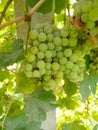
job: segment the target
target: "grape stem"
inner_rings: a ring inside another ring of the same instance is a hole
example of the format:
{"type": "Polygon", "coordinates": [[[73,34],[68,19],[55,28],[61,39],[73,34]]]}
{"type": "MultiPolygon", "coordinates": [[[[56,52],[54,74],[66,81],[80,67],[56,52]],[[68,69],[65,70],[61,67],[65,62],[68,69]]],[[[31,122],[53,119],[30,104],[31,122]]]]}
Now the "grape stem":
{"type": "MultiPolygon", "coordinates": [[[[4,24],[0,25],[0,29],[2,29],[14,23],[21,22],[19,21],[25,20],[25,14],[24,16],[20,16],[17,18],[11,21],[7,22],[4,24]]],[[[40,0],[28,13],[29,16],[32,16],[37,9],[47,0],[40,0]]]]}
{"type": "Polygon", "coordinates": [[[69,22],[79,30],[84,30],[86,33],[89,40],[95,45],[97,45],[97,41],[96,37],[90,35],[88,28],[84,26],[82,22],[81,22],[79,17],[74,16],[72,20],[69,22]]]}

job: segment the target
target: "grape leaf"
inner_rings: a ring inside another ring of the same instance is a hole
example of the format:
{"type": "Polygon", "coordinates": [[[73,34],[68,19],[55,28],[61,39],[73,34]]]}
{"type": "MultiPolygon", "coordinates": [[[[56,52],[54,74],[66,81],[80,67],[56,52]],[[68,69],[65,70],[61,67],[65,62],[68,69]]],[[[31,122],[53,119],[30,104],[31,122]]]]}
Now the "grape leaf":
{"type": "Polygon", "coordinates": [[[34,120],[35,121],[42,121],[46,119],[46,112],[48,111],[56,108],[56,105],[54,104],[55,100],[55,96],[53,95],[52,91],[46,91],[41,88],[37,89],[30,97],[25,97],[25,110],[26,116],[27,114],[29,118],[34,120]]]}
{"type": "Polygon", "coordinates": [[[98,126],[96,124],[93,129],[94,130],[98,130],[98,126]]]}
{"type": "Polygon", "coordinates": [[[62,130],[71,130],[71,124],[63,124],[62,126],[62,130]]]}
{"type": "Polygon", "coordinates": [[[96,93],[96,87],[98,80],[98,75],[94,74],[90,74],[92,75],[87,75],[84,79],[84,80],[80,82],[80,88],[79,86],[80,93],[82,97],[83,100],[87,99],[91,92],[94,94],[96,93]]]}
{"type": "MultiPolygon", "coordinates": [[[[38,10],[38,12],[41,12],[45,14],[47,13],[51,13],[52,10],[53,0],[46,0],[46,1],[38,10]]],[[[68,4],[69,0],[64,1],[66,0],[61,0],[60,2],[57,0],[55,0],[55,12],[58,13],[63,9],[64,9],[66,4],[68,4]]],[[[30,8],[34,7],[35,3],[36,5],[39,0],[26,0],[26,4],[30,7],[32,7],[30,8]]]]}
{"type": "Polygon", "coordinates": [[[39,122],[32,121],[28,118],[27,117],[26,115],[22,113],[23,114],[18,115],[20,116],[14,117],[8,116],[5,121],[5,124],[4,125],[6,130],[41,130],[40,127],[41,127],[41,123],[39,122]]]}
{"type": "Polygon", "coordinates": [[[18,39],[14,41],[13,44],[12,49],[12,53],[0,53],[0,67],[2,67],[3,68],[13,64],[14,63],[15,63],[23,59],[24,58],[23,51],[23,42],[24,44],[23,40],[19,39],[18,39]]]}
{"type": "Polygon", "coordinates": [[[1,82],[6,78],[9,76],[9,72],[6,70],[1,70],[0,68],[0,80],[1,82]]]}

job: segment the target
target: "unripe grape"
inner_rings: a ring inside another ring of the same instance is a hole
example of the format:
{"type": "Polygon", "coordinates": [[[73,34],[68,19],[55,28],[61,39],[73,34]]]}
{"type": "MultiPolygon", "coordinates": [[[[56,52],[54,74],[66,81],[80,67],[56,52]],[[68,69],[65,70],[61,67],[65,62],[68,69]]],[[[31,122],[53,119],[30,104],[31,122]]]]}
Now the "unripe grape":
{"type": "Polygon", "coordinates": [[[46,44],[45,43],[41,43],[39,46],[39,50],[43,52],[45,52],[47,49],[48,48],[46,44]]]}
{"type": "Polygon", "coordinates": [[[52,69],[55,70],[59,70],[60,66],[59,63],[55,62],[53,62],[52,65],[52,69]]]}
{"type": "Polygon", "coordinates": [[[98,21],[98,8],[94,8],[90,10],[89,15],[89,19],[92,21],[98,21]]]}
{"type": "Polygon", "coordinates": [[[51,33],[47,35],[47,41],[51,42],[52,41],[54,36],[53,37],[53,33],[52,35],[51,33]]]}
{"type": "Polygon", "coordinates": [[[89,20],[89,14],[87,13],[83,13],[81,17],[81,19],[83,23],[87,23],[89,20]]]}
{"type": "Polygon", "coordinates": [[[47,50],[45,53],[46,58],[51,58],[52,56],[52,51],[47,50]]]}
{"type": "Polygon", "coordinates": [[[38,39],[41,43],[42,42],[46,41],[46,34],[42,32],[38,34],[38,39]]]}
{"type": "Polygon", "coordinates": [[[40,50],[37,54],[37,57],[40,59],[44,59],[45,55],[44,52],[40,52],[40,50]]]}
{"type": "Polygon", "coordinates": [[[39,60],[37,63],[37,67],[40,68],[40,69],[45,67],[45,62],[43,60],[39,60]]]}
{"type": "Polygon", "coordinates": [[[63,46],[67,46],[69,43],[69,39],[67,38],[62,38],[61,41],[61,45],[63,46]]]}
{"type": "Polygon", "coordinates": [[[32,64],[27,63],[25,66],[25,70],[27,71],[31,71],[33,67],[32,64]]]}
{"type": "Polygon", "coordinates": [[[38,48],[34,46],[31,48],[31,53],[33,54],[37,54],[38,52],[38,48]]]}
{"type": "Polygon", "coordinates": [[[35,57],[36,58],[34,54],[30,53],[32,54],[27,54],[27,58],[26,56],[28,62],[32,62],[35,61],[35,57]]]}
{"type": "Polygon", "coordinates": [[[53,41],[54,45],[58,46],[59,45],[61,44],[61,38],[59,37],[54,37],[53,41]]]}
{"type": "Polygon", "coordinates": [[[84,3],[83,1],[82,10],[84,12],[89,12],[92,8],[92,2],[90,1],[85,1],[84,3]]]}
{"type": "Polygon", "coordinates": [[[29,35],[30,39],[34,40],[37,39],[38,33],[38,31],[36,30],[31,30],[29,33],[29,35]]]}
{"type": "Polygon", "coordinates": [[[40,72],[38,70],[34,70],[32,73],[33,77],[36,77],[34,78],[39,77],[40,77],[40,72]]]}
{"type": "Polygon", "coordinates": [[[73,62],[69,61],[66,62],[66,66],[69,70],[70,69],[73,67],[73,62]]]}
{"type": "Polygon", "coordinates": [[[66,57],[70,57],[72,54],[72,49],[70,48],[66,49],[65,48],[64,54],[66,57]]]}
{"type": "Polygon", "coordinates": [[[53,50],[55,47],[53,43],[52,42],[48,42],[47,45],[49,50],[53,50]]]}

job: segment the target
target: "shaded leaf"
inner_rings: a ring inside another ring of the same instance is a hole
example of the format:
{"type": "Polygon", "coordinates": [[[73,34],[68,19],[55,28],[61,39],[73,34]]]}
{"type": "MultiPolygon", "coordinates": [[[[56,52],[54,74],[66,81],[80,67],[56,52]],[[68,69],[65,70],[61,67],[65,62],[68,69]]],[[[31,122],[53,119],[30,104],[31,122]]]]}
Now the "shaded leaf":
{"type": "Polygon", "coordinates": [[[46,91],[41,88],[38,88],[31,96],[27,97],[25,97],[25,110],[26,116],[27,114],[29,118],[35,121],[42,121],[46,119],[46,112],[50,110],[52,110],[56,108],[56,105],[54,104],[55,100],[55,98],[52,92],[53,91],[46,91]]]}
{"type": "Polygon", "coordinates": [[[98,130],[98,126],[96,124],[93,129],[94,130],[98,130]]]}
{"type": "Polygon", "coordinates": [[[62,126],[62,130],[71,130],[71,124],[63,124],[62,126]]]}
{"type": "Polygon", "coordinates": [[[79,89],[83,100],[87,99],[91,92],[94,94],[96,93],[96,87],[98,80],[98,75],[94,74],[90,74],[92,75],[88,75],[83,79],[85,80],[81,81],[79,89]]]}
{"type": "Polygon", "coordinates": [[[0,80],[1,82],[6,78],[9,76],[9,72],[6,70],[1,70],[0,68],[0,80]]]}
{"type": "Polygon", "coordinates": [[[12,53],[0,53],[0,67],[4,67],[3,68],[13,64],[14,63],[15,63],[23,59],[24,58],[23,51],[23,40],[19,39],[18,39],[14,41],[13,44],[12,49],[12,53]]]}
{"type": "MultiPolygon", "coordinates": [[[[46,1],[38,10],[38,12],[41,12],[45,14],[47,13],[51,13],[52,10],[53,0],[46,0],[46,1]]],[[[61,0],[60,2],[57,0],[55,0],[55,12],[58,13],[63,9],[65,9],[65,5],[68,4],[69,0],[64,1],[66,0],[61,0]]],[[[36,5],[39,0],[26,0],[27,5],[32,8],[33,6],[34,8],[35,3],[36,5]]]]}

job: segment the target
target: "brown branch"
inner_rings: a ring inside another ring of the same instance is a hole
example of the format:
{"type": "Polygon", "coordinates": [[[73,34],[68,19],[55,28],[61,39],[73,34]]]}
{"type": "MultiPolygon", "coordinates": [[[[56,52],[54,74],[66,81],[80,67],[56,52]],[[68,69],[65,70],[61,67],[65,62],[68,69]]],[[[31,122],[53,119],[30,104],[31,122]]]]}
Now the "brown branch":
{"type": "MultiPolygon", "coordinates": [[[[21,22],[19,21],[25,20],[25,16],[21,16],[17,18],[4,24],[0,25],[0,30],[14,23],[21,22]]],[[[32,11],[29,11],[28,15],[31,16],[32,16],[37,9],[47,0],[41,0],[30,10],[32,11]]]]}
{"type": "Polygon", "coordinates": [[[2,12],[1,11],[0,23],[1,24],[4,16],[5,16],[6,11],[13,0],[8,0],[2,12]]]}

